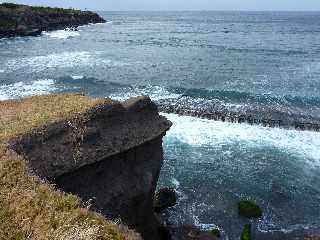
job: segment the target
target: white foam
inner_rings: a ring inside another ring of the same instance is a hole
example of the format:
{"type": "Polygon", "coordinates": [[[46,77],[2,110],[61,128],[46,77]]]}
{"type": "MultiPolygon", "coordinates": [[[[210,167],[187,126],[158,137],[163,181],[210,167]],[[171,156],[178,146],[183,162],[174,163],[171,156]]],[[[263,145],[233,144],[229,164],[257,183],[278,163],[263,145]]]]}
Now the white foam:
{"type": "Polygon", "coordinates": [[[1,69],[0,68],[0,73],[4,73],[6,71],[1,69]]]}
{"type": "Polygon", "coordinates": [[[78,80],[82,79],[85,77],[81,75],[75,75],[71,77],[73,78],[71,79],[78,80]]]}
{"type": "Polygon", "coordinates": [[[47,32],[43,32],[43,34],[48,36],[52,38],[65,39],[71,38],[74,37],[80,36],[80,33],[77,31],[58,30],[57,31],[47,32]]]}
{"type": "Polygon", "coordinates": [[[31,72],[39,72],[47,70],[49,68],[68,68],[86,66],[92,67],[101,66],[107,66],[112,67],[125,66],[129,64],[124,62],[108,59],[104,59],[100,52],[75,51],[77,52],[68,52],[56,53],[47,55],[28,57],[21,57],[14,59],[9,60],[6,64],[6,68],[11,71],[15,71],[21,69],[31,72]]]}
{"type": "Polygon", "coordinates": [[[172,178],[171,181],[174,186],[176,189],[180,187],[180,183],[176,178],[172,178]]]}
{"type": "Polygon", "coordinates": [[[109,97],[116,100],[123,101],[136,96],[140,96],[145,95],[143,96],[148,96],[153,100],[155,101],[163,99],[179,98],[182,95],[178,94],[175,94],[170,92],[163,87],[157,86],[152,86],[150,85],[143,88],[139,87],[134,87],[128,91],[123,91],[123,92],[110,95],[109,97]]]}
{"type": "Polygon", "coordinates": [[[13,84],[0,86],[0,100],[4,100],[17,98],[26,96],[39,95],[47,94],[57,89],[54,86],[54,80],[48,79],[43,79],[45,80],[40,80],[29,83],[19,82],[13,84]]]}
{"type": "Polygon", "coordinates": [[[251,147],[270,147],[279,149],[295,156],[299,156],[304,159],[309,160],[310,163],[320,166],[320,132],[303,131],[289,130],[277,128],[267,128],[260,126],[254,126],[247,124],[237,124],[203,119],[186,116],[179,116],[175,114],[162,114],[174,123],[173,127],[171,128],[166,137],[168,141],[180,141],[189,145],[198,146],[207,145],[214,149],[221,150],[227,145],[231,146],[234,144],[244,144],[251,147]]]}

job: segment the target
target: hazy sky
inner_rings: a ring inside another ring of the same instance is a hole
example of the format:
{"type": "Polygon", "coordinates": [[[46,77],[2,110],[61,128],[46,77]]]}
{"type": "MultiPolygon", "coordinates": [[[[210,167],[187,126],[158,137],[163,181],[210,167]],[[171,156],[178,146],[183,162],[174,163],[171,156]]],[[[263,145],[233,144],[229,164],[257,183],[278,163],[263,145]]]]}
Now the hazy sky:
{"type": "Polygon", "coordinates": [[[86,8],[94,10],[281,10],[279,11],[288,10],[300,11],[307,10],[320,11],[320,0],[104,0],[32,0],[0,0],[0,2],[10,2],[30,4],[45,5],[64,7],[69,7],[85,9],[86,8]]]}

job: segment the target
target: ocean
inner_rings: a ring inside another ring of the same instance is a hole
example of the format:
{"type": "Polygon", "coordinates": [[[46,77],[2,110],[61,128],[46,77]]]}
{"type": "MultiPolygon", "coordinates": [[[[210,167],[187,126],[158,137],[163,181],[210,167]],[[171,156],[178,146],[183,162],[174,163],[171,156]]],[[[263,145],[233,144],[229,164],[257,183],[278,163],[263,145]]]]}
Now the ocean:
{"type": "MultiPolygon", "coordinates": [[[[228,113],[252,114],[261,118],[271,116],[277,119],[298,119],[305,122],[316,123],[320,121],[320,12],[210,12],[99,12],[108,22],[104,24],[81,26],[78,32],[57,31],[44,33],[38,37],[0,39],[0,100],[10,99],[39,94],[75,92],[97,97],[109,97],[120,101],[138,95],[149,95],[153,100],[162,104],[183,103],[184,112],[204,111],[211,109],[228,113]]],[[[253,199],[262,207],[264,214],[262,219],[253,222],[254,231],[267,232],[278,231],[287,232],[320,226],[320,131],[302,131],[291,128],[269,128],[258,124],[238,123],[170,113],[162,113],[175,124],[164,139],[164,164],[158,186],[171,186],[177,190],[179,197],[178,205],[166,213],[171,224],[195,224],[205,229],[220,227],[224,239],[238,239],[243,226],[248,220],[238,217],[237,202],[241,199],[253,199]]]]}

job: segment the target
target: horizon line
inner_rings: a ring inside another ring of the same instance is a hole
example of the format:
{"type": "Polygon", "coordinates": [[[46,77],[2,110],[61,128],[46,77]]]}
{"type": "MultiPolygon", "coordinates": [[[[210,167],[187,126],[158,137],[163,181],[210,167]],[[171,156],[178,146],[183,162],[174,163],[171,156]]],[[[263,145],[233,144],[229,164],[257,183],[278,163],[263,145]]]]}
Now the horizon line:
{"type": "Polygon", "coordinates": [[[105,9],[93,9],[85,8],[85,10],[98,11],[117,12],[320,12],[320,8],[319,10],[199,10],[201,9],[195,10],[166,10],[162,9],[158,10],[153,9],[147,10],[144,9],[140,10],[128,10],[130,9],[124,10],[117,10],[113,9],[109,10],[105,9]]]}

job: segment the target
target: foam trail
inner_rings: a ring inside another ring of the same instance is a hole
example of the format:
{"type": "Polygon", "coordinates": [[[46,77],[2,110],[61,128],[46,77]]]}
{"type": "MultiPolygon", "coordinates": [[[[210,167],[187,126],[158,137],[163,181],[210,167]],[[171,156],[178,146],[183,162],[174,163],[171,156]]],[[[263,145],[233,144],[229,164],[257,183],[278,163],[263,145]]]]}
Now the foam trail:
{"type": "Polygon", "coordinates": [[[260,146],[276,148],[304,159],[309,160],[309,163],[320,167],[320,132],[315,132],[290,130],[277,128],[268,128],[256,125],[242,124],[236,124],[225,122],[216,121],[186,116],[179,116],[175,114],[162,114],[174,123],[173,127],[171,129],[166,135],[167,141],[179,141],[194,146],[208,145],[212,148],[220,148],[226,145],[232,146],[234,144],[245,144],[251,147],[262,147],[260,146]]]}
{"type": "Polygon", "coordinates": [[[0,68],[0,73],[4,73],[6,71],[1,69],[0,68]]]}
{"type": "Polygon", "coordinates": [[[75,75],[71,77],[73,78],[71,79],[78,80],[82,79],[85,77],[81,75],[75,75]]]}
{"type": "Polygon", "coordinates": [[[122,91],[121,93],[111,94],[109,97],[116,100],[123,101],[128,99],[132,97],[146,95],[144,96],[148,96],[154,101],[155,101],[163,99],[170,99],[179,98],[180,94],[171,93],[163,87],[158,86],[154,86],[148,85],[150,86],[142,87],[131,87],[133,88],[127,91],[122,91]]]}
{"type": "Polygon", "coordinates": [[[13,84],[0,86],[0,100],[4,100],[11,99],[28,96],[37,95],[41,95],[48,94],[56,90],[54,86],[54,80],[48,79],[43,79],[45,80],[41,80],[35,81],[31,83],[18,82],[13,84]]]}
{"type": "Polygon", "coordinates": [[[47,32],[43,32],[43,34],[48,36],[52,38],[65,39],[66,39],[74,37],[80,36],[80,33],[75,31],[58,30],[57,31],[47,32]]]}
{"type": "Polygon", "coordinates": [[[63,67],[63,68],[86,67],[108,66],[109,67],[119,67],[126,66],[130,63],[109,59],[105,59],[102,55],[101,57],[99,52],[76,51],[72,52],[68,52],[54,53],[46,55],[35,56],[29,57],[22,57],[14,59],[9,60],[6,64],[7,69],[11,71],[23,70],[29,72],[39,72],[54,68],[54,69],[63,67]]]}

